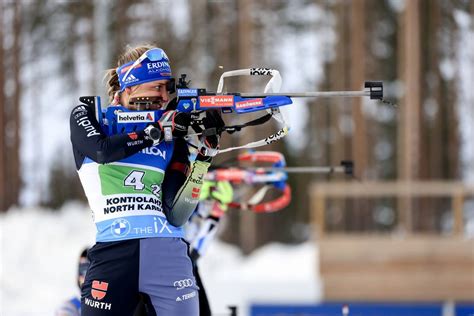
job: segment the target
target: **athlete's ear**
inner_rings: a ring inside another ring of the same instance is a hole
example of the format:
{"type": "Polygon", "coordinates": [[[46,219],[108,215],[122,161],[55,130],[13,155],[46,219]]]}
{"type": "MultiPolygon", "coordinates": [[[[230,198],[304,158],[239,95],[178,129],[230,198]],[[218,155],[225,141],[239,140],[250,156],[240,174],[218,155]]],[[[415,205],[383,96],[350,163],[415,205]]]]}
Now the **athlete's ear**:
{"type": "Polygon", "coordinates": [[[116,91],[118,92],[115,92],[112,103],[111,104],[111,105],[115,105],[116,106],[120,105],[120,91],[116,91]]]}

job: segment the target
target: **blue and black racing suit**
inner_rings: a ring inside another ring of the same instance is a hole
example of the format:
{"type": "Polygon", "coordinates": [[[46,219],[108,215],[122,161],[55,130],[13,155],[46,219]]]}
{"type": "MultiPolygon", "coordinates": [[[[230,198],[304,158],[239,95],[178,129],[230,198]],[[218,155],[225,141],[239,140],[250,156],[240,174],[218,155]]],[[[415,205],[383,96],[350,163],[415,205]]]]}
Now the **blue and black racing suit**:
{"type": "Polygon", "coordinates": [[[82,315],[132,315],[140,296],[145,297],[148,315],[198,315],[197,287],[182,228],[197,205],[202,180],[209,166],[208,162],[194,161],[191,165],[188,159],[188,148],[183,139],[170,142],[162,142],[155,147],[144,131],[106,136],[95,118],[92,108],[82,105],[73,109],[70,118],[71,138],[77,171],[90,205],[97,230],[96,243],[88,253],[91,264],[82,288],[81,303],[82,315]]]}

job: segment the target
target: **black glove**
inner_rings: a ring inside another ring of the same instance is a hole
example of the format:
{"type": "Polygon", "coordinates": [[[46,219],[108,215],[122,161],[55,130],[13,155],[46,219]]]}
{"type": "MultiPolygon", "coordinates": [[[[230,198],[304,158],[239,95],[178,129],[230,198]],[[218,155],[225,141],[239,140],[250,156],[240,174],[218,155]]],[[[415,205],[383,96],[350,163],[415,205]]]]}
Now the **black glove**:
{"type": "Polygon", "coordinates": [[[222,129],[225,125],[220,114],[217,110],[206,110],[206,115],[203,119],[203,124],[205,128],[200,138],[200,142],[198,150],[199,152],[195,160],[210,162],[214,156],[218,154],[220,137],[222,129]]]}
{"type": "Polygon", "coordinates": [[[175,112],[174,120],[175,126],[175,128],[173,132],[173,135],[179,137],[183,137],[187,135],[188,133],[188,128],[190,125],[191,120],[191,116],[190,113],[179,112],[175,112]]]}
{"type": "Polygon", "coordinates": [[[172,110],[164,113],[158,121],[158,125],[163,132],[165,141],[172,141],[173,136],[179,137],[183,137],[187,135],[189,124],[190,126],[191,117],[189,113],[178,112],[174,110],[172,110]]]}

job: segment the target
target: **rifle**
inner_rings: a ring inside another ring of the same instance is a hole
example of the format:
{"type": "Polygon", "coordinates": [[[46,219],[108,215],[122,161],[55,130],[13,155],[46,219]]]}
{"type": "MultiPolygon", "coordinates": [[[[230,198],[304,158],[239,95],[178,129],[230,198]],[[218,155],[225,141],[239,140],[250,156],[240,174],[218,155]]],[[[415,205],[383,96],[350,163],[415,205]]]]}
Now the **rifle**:
{"type": "MultiPolygon", "coordinates": [[[[342,97],[367,97],[385,102],[383,98],[383,83],[378,81],[366,81],[362,91],[336,91],[302,92],[297,93],[287,92],[280,93],[282,80],[278,70],[266,68],[252,68],[224,72],[220,78],[216,92],[210,92],[203,88],[190,88],[185,74],[181,75],[176,86],[177,97],[176,102],[176,111],[189,113],[191,118],[191,127],[194,132],[183,137],[193,146],[191,140],[193,136],[203,135],[207,136],[219,134],[226,132],[230,134],[238,132],[247,127],[261,125],[273,118],[280,124],[279,130],[263,139],[240,146],[222,149],[217,152],[222,153],[239,149],[260,147],[278,141],[288,134],[290,127],[286,122],[279,108],[293,103],[292,98],[299,97],[323,98],[342,97]],[[204,127],[203,120],[210,110],[218,110],[224,114],[234,113],[238,114],[265,111],[265,115],[242,124],[225,126],[218,129],[214,128],[208,129],[204,127]],[[252,76],[271,76],[262,93],[223,92],[225,78],[243,75],[252,76]]],[[[131,132],[145,128],[149,124],[155,123],[166,110],[144,111],[131,111],[122,106],[115,106],[102,110],[99,97],[80,97],[80,101],[95,109],[95,115],[104,132],[108,135],[131,132]]],[[[143,97],[133,102],[146,107],[153,102],[152,98],[143,97]]],[[[168,129],[172,127],[164,127],[165,141],[171,141],[174,136],[168,129]]]]}
{"type": "Polygon", "coordinates": [[[287,167],[284,156],[281,153],[273,151],[249,151],[239,154],[236,158],[237,162],[257,164],[270,163],[271,167],[256,166],[250,167],[234,166],[226,168],[225,164],[212,167],[205,176],[205,180],[210,181],[228,181],[233,184],[238,184],[253,185],[257,184],[264,185],[245,203],[233,202],[228,205],[233,208],[248,209],[257,212],[273,212],[281,209],[287,206],[291,200],[291,188],[287,183],[288,173],[311,173],[324,174],[343,173],[347,175],[353,175],[353,161],[342,161],[340,166],[314,167],[287,167]],[[279,197],[271,201],[262,202],[266,194],[271,189],[275,189],[280,193],[279,197]]]}
{"type": "Polygon", "coordinates": [[[325,98],[332,97],[369,97],[370,99],[383,100],[383,83],[378,81],[365,81],[365,91],[329,91],[293,93],[289,92],[283,93],[279,92],[282,82],[280,74],[278,70],[266,68],[251,68],[224,72],[220,78],[216,92],[209,92],[203,88],[189,88],[189,81],[186,81],[186,74],[182,74],[178,81],[177,88],[177,110],[193,114],[192,128],[197,132],[188,136],[206,134],[204,135],[220,134],[225,131],[230,134],[240,131],[244,128],[263,124],[273,118],[281,125],[280,129],[276,132],[261,140],[249,143],[245,145],[218,150],[222,153],[237,149],[254,148],[270,144],[286,136],[290,128],[279,109],[283,106],[293,104],[292,98],[299,97],[325,98]],[[201,123],[206,111],[219,109],[224,114],[234,113],[242,114],[260,111],[266,111],[265,115],[251,121],[237,125],[225,126],[218,130],[206,130],[201,123]],[[271,76],[262,93],[223,92],[225,79],[233,76],[271,76]]]}

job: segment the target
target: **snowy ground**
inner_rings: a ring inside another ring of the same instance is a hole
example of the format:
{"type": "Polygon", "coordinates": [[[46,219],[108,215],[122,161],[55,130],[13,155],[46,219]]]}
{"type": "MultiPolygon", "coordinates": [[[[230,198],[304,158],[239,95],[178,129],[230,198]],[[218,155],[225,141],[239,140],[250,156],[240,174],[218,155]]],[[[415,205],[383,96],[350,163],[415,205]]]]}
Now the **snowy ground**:
{"type": "MultiPolygon", "coordinates": [[[[0,316],[53,315],[55,307],[63,300],[79,293],[75,281],[77,258],[81,249],[94,243],[94,227],[88,210],[85,206],[77,204],[69,204],[59,212],[54,213],[46,210],[34,209],[26,209],[12,210],[6,214],[0,215],[0,316]]],[[[214,242],[200,263],[200,270],[210,298],[212,307],[216,315],[225,315],[228,305],[235,305],[239,307],[239,315],[246,315],[249,304],[274,302],[285,303],[315,303],[321,299],[321,283],[319,279],[317,261],[317,249],[314,244],[309,243],[298,246],[287,246],[279,244],[271,244],[257,250],[250,256],[244,257],[237,248],[220,242],[214,242]]]]}

